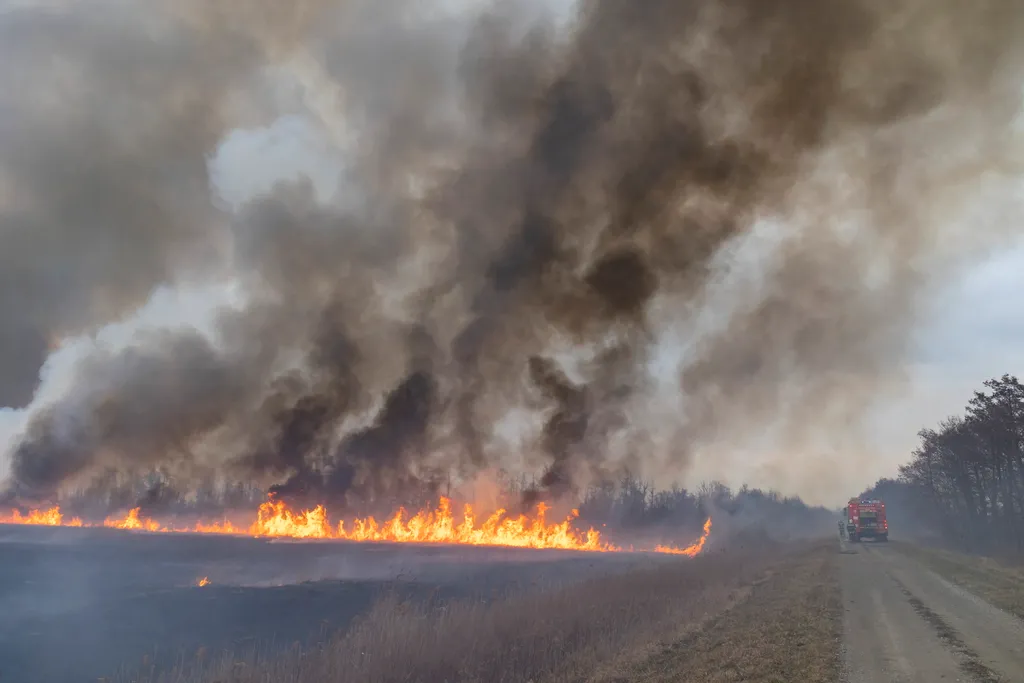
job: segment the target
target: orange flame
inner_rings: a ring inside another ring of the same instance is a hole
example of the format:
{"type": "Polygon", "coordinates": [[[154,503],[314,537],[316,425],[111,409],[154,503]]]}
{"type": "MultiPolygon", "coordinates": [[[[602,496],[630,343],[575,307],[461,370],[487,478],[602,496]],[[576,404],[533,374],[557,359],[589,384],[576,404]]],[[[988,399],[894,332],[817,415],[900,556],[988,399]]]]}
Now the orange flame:
{"type": "Polygon", "coordinates": [[[215,522],[207,524],[202,522],[197,523],[194,528],[181,531],[203,534],[240,535],[244,534],[243,530],[235,527],[230,521],[226,520],[222,522],[215,522]]]}
{"type": "MultiPolygon", "coordinates": [[[[169,527],[140,515],[140,508],[133,508],[122,518],[107,518],[101,526],[118,529],[166,533],[173,532],[245,535],[256,537],[345,540],[349,541],[490,546],[599,552],[621,552],[625,550],[603,539],[600,532],[592,528],[582,533],[573,527],[580,513],[574,509],[561,523],[548,522],[546,517],[549,507],[541,502],[533,519],[524,515],[509,517],[505,509],[499,509],[480,522],[472,506],[466,503],[459,520],[453,513],[451,500],[442,496],[435,510],[422,510],[411,516],[403,507],[387,520],[379,522],[373,517],[352,520],[349,526],[343,520],[335,526],[329,522],[326,508],[322,505],[299,512],[293,511],[282,501],[271,499],[259,506],[255,520],[246,531],[228,522],[200,522],[190,528],[169,527]]],[[[26,516],[13,509],[10,516],[0,518],[2,524],[38,524],[54,526],[87,526],[78,517],[65,522],[58,506],[45,510],[32,510],[26,516]]],[[[707,518],[701,539],[685,548],[658,545],[653,552],[693,557],[701,553],[711,531],[711,518],[707,518]]]]}
{"type": "Polygon", "coordinates": [[[422,510],[405,522],[407,512],[402,508],[390,519],[381,525],[372,517],[362,520],[355,520],[351,531],[347,531],[343,522],[338,525],[337,537],[357,541],[377,541],[495,546],[604,552],[619,551],[619,548],[602,540],[599,532],[591,528],[585,533],[577,532],[571,524],[579,514],[576,509],[561,523],[546,523],[546,513],[549,507],[542,503],[538,505],[536,518],[531,520],[524,515],[514,518],[507,517],[504,509],[497,510],[478,526],[472,506],[464,505],[462,521],[457,524],[451,510],[451,501],[443,496],[437,509],[429,512],[422,510]]]}
{"type": "Polygon", "coordinates": [[[197,587],[204,587],[210,585],[210,581],[208,577],[205,576],[198,579],[196,583],[197,587]]]}
{"type": "Polygon", "coordinates": [[[55,506],[46,510],[31,510],[27,515],[23,515],[17,510],[12,510],[10,516],[0,517],[0,524],[36,525],[45,526],[62,526],[79,527],[83,526],[82,520],[77,516],[65,522],[59,506],[55,506]]]}
{"type": "Polygon", "coordinates": [[[326,509],[322,506],[300,512],[293,512],[281,501],[269,500],[260,506],[257,519],[249,529],[249,535],[259,537],[339,539],[361,542],[383,542],[474,545],[614,552],[618,548],[601,540],[600,533],[592,529],[582,534],[571,527],[578,514],[576,510],[561,523],[548,524],[546,520],[547,505],[538,505],[536,518],[531,520],[524,515],[510,519],[503,509],[496,511],[478,526],[472,506],[465,504],[461,522],[453,516],[450,499],[442,497],[437,508],[431,511],[421,511],[411,517],[403,507],[387,520],[379,523],[374,517],[354,520],[349,529],[343,520],[334,528],[328,520],[326,509]]]}
{"type": "Polygon", "coordinates": [[[139,516],[140,508],[132,508],[124,518],[120,519],[107,518],[103,523],[104,527],[121,529],[126,530],[143,530],[153,532],[166,531],[166,529],[156,522],[147,518],[141,520],[139,516]]]}
{"type": "Polygon", "coordinates": [[[284,502],[271,499],[260,506],[256,520],[249,529],[249,534],[253,536],[275,537],[327,539],[336,537],[328,523],[326,509],[320,505],[311,510],[295,513],[290,510],[284,502]]]}
{"type": "Polygon", "coordinates": [[[709,536],[712,526],[712,519],[709,517],[706,521],[703,528],[703,533],[699,540],[693,544],[685,548],[678,548],[660,545],[655,548],[655,552],[695,557],[701,553],[709,536]]]}

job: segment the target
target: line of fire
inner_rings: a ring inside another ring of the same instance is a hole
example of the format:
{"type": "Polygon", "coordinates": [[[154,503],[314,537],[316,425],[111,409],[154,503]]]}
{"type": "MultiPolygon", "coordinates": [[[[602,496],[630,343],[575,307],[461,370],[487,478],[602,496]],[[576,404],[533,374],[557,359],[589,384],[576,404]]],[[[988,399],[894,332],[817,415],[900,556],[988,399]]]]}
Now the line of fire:
{"type": "Polygon", "coordinates": [[[464,505],[460,519],[453,511],[451,499],[442,496],[434,510],[424,509],[410,515],[403,507],[381,523],[370,517],[332,523],[325,506],[319,505],[311,509],[293,510],[284,502],[271,497],[260,506],[251,525],[237,525],[225,519],[216,521],[200,521],[191,526],[182,527],[164,523],[140,514],[140,508],[134,508],[122,517],[109,517],[101,523],[84,522],[80,517],[65,517],[59,506],[22,512],[15,510],[0,518],[0,524],[66,527],[103,527],[136,532],[214,534],[274,538],[333,540],[366,542],[485,546],[589,552],[648,552],[695,557],[703,551],[711,531],[712,521],[710,516],[704,524],[702,536],[687,547],[657,545],[652,548],[621,547],[610,542],[596,529],[579,530],[573,525],[579,514],[575,509],[562,522],[549,522],[547,518],[548,506],[541,502],[532,517],[526,515],[512,516],[503,508],[483,516],[469,504],[464,505]]]}

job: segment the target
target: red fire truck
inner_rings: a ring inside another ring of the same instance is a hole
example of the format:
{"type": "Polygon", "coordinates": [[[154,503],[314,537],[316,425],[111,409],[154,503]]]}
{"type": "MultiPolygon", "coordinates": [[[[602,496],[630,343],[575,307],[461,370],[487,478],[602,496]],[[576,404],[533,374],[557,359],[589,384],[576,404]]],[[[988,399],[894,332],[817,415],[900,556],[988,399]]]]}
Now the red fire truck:
{"type": "Polygon", "coordinates": [[[888,540],[888,527],[884,502],[876,499],[865,499],[851,498],[848,503],[846,533],[848,539],[852,542],[858,542],[863,538],[872,538],[877,541],[884,542],[888,540]]]}

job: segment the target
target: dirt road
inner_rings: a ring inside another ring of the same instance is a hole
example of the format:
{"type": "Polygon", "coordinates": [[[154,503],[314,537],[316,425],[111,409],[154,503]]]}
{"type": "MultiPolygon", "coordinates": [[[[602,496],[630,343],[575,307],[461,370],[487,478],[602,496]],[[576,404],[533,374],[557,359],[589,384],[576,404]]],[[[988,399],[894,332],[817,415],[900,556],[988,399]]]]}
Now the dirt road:
{"type": "Polygon", "coordinates": [[[843,541],[840,566],[844,608],[844,683],[932,683],[937,681],[1024,682],[1024,622],[959,589],[925,568],[892,545],[865,543],[852,545],[843,541]]]}

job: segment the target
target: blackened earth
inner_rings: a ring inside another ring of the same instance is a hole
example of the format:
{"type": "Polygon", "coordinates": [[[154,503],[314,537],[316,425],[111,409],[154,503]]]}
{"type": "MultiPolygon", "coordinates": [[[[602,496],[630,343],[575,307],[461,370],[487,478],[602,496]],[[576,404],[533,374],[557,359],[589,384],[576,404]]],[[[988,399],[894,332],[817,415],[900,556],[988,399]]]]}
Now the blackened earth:
{"type": "Polygon", "coordinates": [[[546,587],[659,560],[646,556],[464,547],[281,541],[217,536],[144,534],[102,529],[0,526],[0,683],[81,683],[139,668],[145,656],[149,664],[164,669],[204,648],[211,653],[312,642],[348,624],[383,596],[395,594],[412,599],[445,600],[462,597],[487,597],[546,587]],[[210,585],[197,587],[200,577],[209,577],[210,585]]]}

